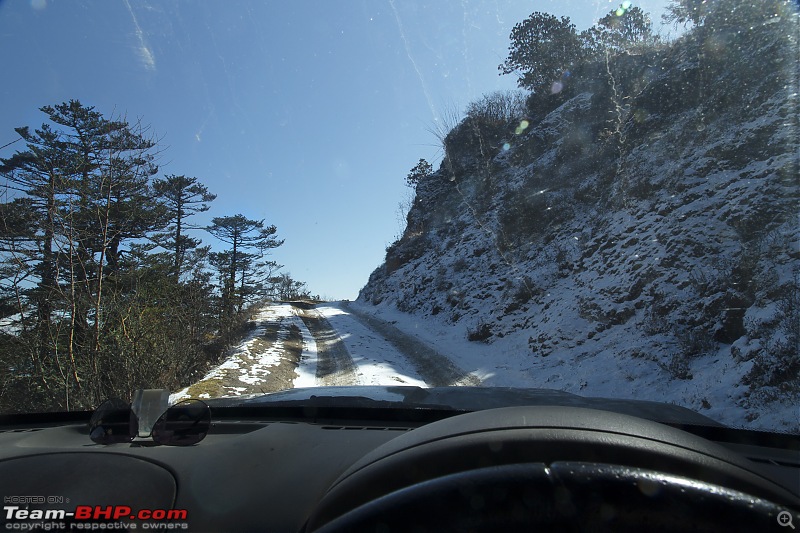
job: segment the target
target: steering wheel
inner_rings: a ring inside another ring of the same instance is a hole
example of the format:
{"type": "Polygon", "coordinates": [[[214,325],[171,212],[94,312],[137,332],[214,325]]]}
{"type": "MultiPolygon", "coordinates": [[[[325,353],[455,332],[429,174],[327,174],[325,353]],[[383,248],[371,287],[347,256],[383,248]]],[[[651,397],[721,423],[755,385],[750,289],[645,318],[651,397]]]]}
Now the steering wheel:
{"type": "Polygon", "coordinates": [[[765,531],[775,527],[779,512],[798,509],[799,497],[766,477],[754,463],[706,439],[655,422],[611,412],[571,407],[513,407],[469,413],[430,424],[392,439],[355,463],[332,485],[308,521],[306,530],[323,532],[366,531],[674,531],[678,530],[707,531],[765,531]]]}

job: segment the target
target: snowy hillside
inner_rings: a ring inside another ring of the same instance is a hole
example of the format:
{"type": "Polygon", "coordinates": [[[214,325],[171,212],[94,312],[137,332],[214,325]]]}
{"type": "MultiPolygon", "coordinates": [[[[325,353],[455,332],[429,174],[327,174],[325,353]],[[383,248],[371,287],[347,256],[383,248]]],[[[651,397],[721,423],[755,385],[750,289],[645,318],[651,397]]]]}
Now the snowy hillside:
{"type": "Polygon", "coordinates": [[[483,383],[554,388],[585,395],[627,397],[679,403],[725,423],[794,431],[800,431],[798,331],[800,327],[800,232],[798,228],[798,153],[796,44],[781,38],[774,21],[746,32],[727,32],[713,50],[702,32],[691,33],[670,47],[583,67],[560,93],[529,100],[529,116],[502,125],[468,118],[445,139],[446,157],[440,169],[419,182],[404,236],[388,248],[385,263],[376,269],[358,297],[364,310],[391,318],[401,313],[465,371],[488,369],[483,383]]]}

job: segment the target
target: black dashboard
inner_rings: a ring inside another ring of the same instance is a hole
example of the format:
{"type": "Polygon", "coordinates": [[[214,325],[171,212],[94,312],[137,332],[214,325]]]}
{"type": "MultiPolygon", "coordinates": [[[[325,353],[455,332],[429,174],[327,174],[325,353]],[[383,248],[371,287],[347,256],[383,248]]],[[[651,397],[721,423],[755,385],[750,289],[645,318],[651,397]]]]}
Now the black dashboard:
{"type": "Polygon", "coordinates": [[[91,443],[84,423],[7,429],[0,434],[0,476],[3,495],[59,497],[69,498],[69,504],[50,506],[56,508],[69,508],[78,505],[103,506],[127,506],[133,509],[186,509],[189,530],[214,531],[299,531],[327,489],[346,468],[368,452],[406,431],[409,427],[368,424],[319,423],[285,420],[216,419],[208,436],[198,445],[186,447],[152,446],[147,442],[101,446],[91,443]]]}
{"type": "Polygon", "coordinates": [[[570,405],[515,405],[478,411],[441,406],[409,406],[318,396],[267,403],[257,401],[212,405],[212,429],[204,440],[193,446],[160,446],[147,440],[101,446],[90,441],[86,424],[91,413],[64,413],[2,417],[0,428],[0,487],[5,503],[0,527],[7,530],[146,529],[204,531],[350,531],[531,530],[629,530],[781,530],[779,519],[797,520],[800,503],[800,437],[731,429],[720,426],[657,422],[607,410],[570,405]]]}

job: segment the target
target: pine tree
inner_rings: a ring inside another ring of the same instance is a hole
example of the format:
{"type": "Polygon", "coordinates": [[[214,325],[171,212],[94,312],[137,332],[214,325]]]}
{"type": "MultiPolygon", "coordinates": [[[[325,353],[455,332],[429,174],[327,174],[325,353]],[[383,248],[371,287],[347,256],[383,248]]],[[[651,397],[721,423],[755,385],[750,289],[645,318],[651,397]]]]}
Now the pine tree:
{"type": "Polygon", "coordinates": [[[212,263],[220,273],[222,289],[222,310],[224,318],[231,319],[237,311],[241,311],[244,301],[243,291],[237,287],[237,282],[242,282],[242,287],[251,273],[255,259],[264,255],[270,250],[283,244],[283,240],[278,240],[275,235],[277,231],[276,226],[265,226],[263,220],[251,220],[240,214],[232,216],[214,218],[207,230],[219,240],[231,246],[227,251],[211,254],[212,263]]]}
{"type": "Polygon", "coordinates": [[[511,41],[508,58],[498,68],[502,74],[518,73],[518,85],[538,93],[548,93],[553,83],[557,82],[584,56],[584,48],[574,26],[568,17],[557,18],[547,13],[535,12],[524,21],[514,26],[510,36],[511,41]]]}
{"type": "Polygon", "coordinates": [[[0,172],[6,179],[8,188],[21,196],[4,206],[6,260],[19,265],[23,261],[30,266],[35,282],[34,289],[25,289],[17,284],[20,315],[27,310],[22,298],[29,299],[35,314],[35,338],[31,351],[32,363],[43,387],[47,388],[52,375],[55,349],[52,333],[51,322],[54,309],[58,300],[58,256],[56,248],[56,228],[61,195],[70,165],[65,153],[62,135],[45,123],[41,129],[31,133],[28,127],[15,128],[18,134],[26,143],[27,150],[15,153],[12,157],[0,159],[0,172]]]}
{"type": "Polygon", "coordinates": [[[187,224],[186,219],[198,213],[205,212],[211,207],[207,204],[215,199],[216,195],[209,193],[207,187],[199,183],[195,177],[187,177],[183,175],[169,175],[162,179],[154,180],[153,187],[166,209],[166,217],[169,223],[168,232],[157,235],[158,242],[173,253],[173,266],[176,279],[180,279],[186,255],[191,250],[197,247],[201,241],[185,234],[185,230],[199,227],[187,224]]]}
{"type": "Polygon", "coordinates": [[[120,267],[124,242],[141,239],[163,226],[163,208],[155,202],[149,188],[149,180],[157,170],[155,163],[155,141],[146,138],[140,125],[132,126],[122,119],[106,119],[100,113],[76,100],[41,108],[49,120],[33,133],[26,127],[15,129],[27,146],[9,158],[0,160],[0,171],[19,198],[13,207],[25,209],[30,225],[27,231],[5,236],[7,244],[13,238],[17,251],[3,253],[8,260],[23,247],[34,266],[33,288],[27,291],[28,305],[35,310],[37,337],[34,362],[43,387],[65,391],[65,403],[69,406],[69,390],[73,387],[80,389],[85,373],[93,384],[93,401],[103,396],[103,377],[108,375],[108,355],[102,357],[102,342],[108,314],[113,310],[114,289],[121,277],[120,267]],[[56,353],[67,353],[66,362],[56,353]]]}
{"type": "Polygon", "coordinates": [[[433,173],[433,166],[424,159],[420,159],[418,163],[411,170],[406,179],[407,186],[415,189],[419,182],[433,173]]]}

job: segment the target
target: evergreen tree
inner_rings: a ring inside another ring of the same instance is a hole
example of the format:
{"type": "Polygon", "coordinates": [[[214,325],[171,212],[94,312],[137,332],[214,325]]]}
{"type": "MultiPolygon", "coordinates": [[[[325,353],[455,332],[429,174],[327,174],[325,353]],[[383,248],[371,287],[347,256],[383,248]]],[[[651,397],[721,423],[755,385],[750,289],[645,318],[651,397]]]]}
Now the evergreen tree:
{"type": "Polygon", "coordinates": [[[694,24],[701,24],[707,13],[707,0],[672,0],[667,7],[667,13],[663,15],[665,22],[679,24],[687,24],[690,22],[694,24]]]}
{"type": "Polygon", "coordinates": [[[540,93],[548,93],[553,83],[560,81],[566,72],[584,56],[584,48],[574,26],[568,17],[557,18],[550,14],[535,12],[524,21],[515,25],[510,35],[511,43],[507,59],[498,68],[502,74],[518,73],[518,86],[540,93]]]}
{"type": "Polygon", "coordinates": [[[429,176],[433,173],[433,166],[424,159],[420,159],[417,165],[414,166],[406,178],[406,183],[408,187],[415,189],[419,182],[421,180],[429,176]]]}
{"type": "Polygon", "coordinates": [[[187,224],[186,219],[191,216],[209,210],[208,204],[215,199],[216,195],[209,193],[207,187],[199,183],[195,177],[187,177],[183,175],[169,175],[162,179],[156,179],[153,184],[154,190],[159,197],[166,210],[166,216],[169,223],[168,232],[157,235],[159,243],[173,253],[173,266],[176,279],[180,279],[187,252],[197,247],[201,241],[185,234],[186,229],[197,229],[197,226],[187,224]]]}
{"type": "Polygon", "coordinates": [[[243,214],[214,218],[207,230],[218,239],[231,246],[227,251],[211,254],[212,263],[220,273],[222,289],[222,310],[224,318],[231,319],[237,310],[241,311],[244,301],[244,293],[237,286],[239,281],[243,285],[252,272],[255,259],[266,254],[269,249],[275,248],[283,244],[283,240],[278,240],[275,235],[277,231],[276,226],[265,226],[263,221],[247,219],[243,214]]]}
{"type": "Polygon", "coordinates": [[[292,300],[311,297],[309,292],[305,283],[293,279],[290,273],[282,273],[271,280],[275,287],[277,297],[282,300],[292,300]]]}
{"type": "Polygon", "coordinates": [[[33,307],[36,318],[33,362],[43,386],[65,391],[66,404],[71,387],[79,388],[88,375],[95,401],[104,395],[103,383],[109,374],[109,354],[104,355],[103,341],[106,323],[114,323],[107,315],[115,308],[106,302],[116,301],[124,241],[142,238],[164,225],[162,208],[153,199],[149,187],[149,179],[155,172],[155,141],[145,138],[141,127],[129,125],[125,120],[105,118],[93,108],[73,100],[41,109],[50,121],[32,133],[27,127],[15,129],[27,146],[9,158],[0,160],[0,172],[19,197],[13,207],[26,210],[21,216],[31,223],[25,231],[13,230],[14,224],[6,224],[5,243],[13,242],[16,250],[3,253],[7,261],[19,258],[23,247],[33,265],[35,279],[28,280],[33,288],[23,291],[28,298],[20,307],[33,307]]]}
{"type": "Polygon", "coordinates": [[[70,166],[62,135],[45,123],[41,128],[33,133],[26,127],[16,128],[16,132],[26,143],[26,150],[0,160],[0,173],[5,177],[8,187],[19,197],[4,206],[4,223],[5,259],[13,265],[27,264],[33,277],[33,288],[29,289],[15,283],[19,311],[22,316],[28,309],[28,303],[34,308],[36,336],[31,340],[31,359],[36,373],[45,389],[53,375],[55,345],[52,336],[51,320],[58,300],[58,256],[56,248],[56,231],[61,196],[70,166]]]}
{"type": "Polygon", "coordinates": [[[107,396],[117,353],[104,347],[106,321],[110,327],[121,320],[120,308],[104,302],[116,302],[127,288],[118,285],[128,274],[120,271],[124,241],[142,239],[164,225],[164,210],[156,201],[150,190],[150,179],[158,171],[155,163],[156,141],[145,137],[145,129],[139,123],[131,125],[124,119],[107,119],[90,107],[74,100],[53,107],[47,106],[42,109],[52,121],[66,129],[68,153],[74,154],[70,194],[75,198],[70,200],[66,225],[72,249],[70,270],[73,284],[77,281],[82,290],[73,292],[76,301],[73,305],[80,341],[91,362],[90,371],[96,400],[107,396]],[[93,318],[90,337],[84,339],[84,322],[89,314],[93,318]],[[89,295],[88,306],[83,297],[89,295]]]}
{"type": "MultiPolygon", "coordinates": [[[[0,365],[14,372],[0,372],[0,411],[85,408],[111,396],[126,397],[136,388],[162,387],[172,389],[183,386],[221,351],[241,317],[244,304],[275,291],[275,275],[280,266],[264,257],[270,249],[281,245],[276,228],[240,215],[216,218],[208,230],[230,247],[214,255],[187,234],[191,216],[206,210],[214,196],[194,178],[174,174],[155,181],[157,149],[155,141],[146,137],[146,129],[120,118],[110,119],[76,100],[41,108],[48,120],[38,129],[20,128],[16,130],[24,146],[8,158],[0,158],[0,174],[5,180],[9,198],[0,203],[0,312],[2,316],[17,315],[15,333],[0,331],[0,365]],[[210,262],[223,278],[218,294],[211,282],[210,262]],[[168,248],[168,253],[154,253],[154,242],[168,248]]],[[[293,283],[294,293],[301,292],[302,284],[293,283]]]]}
{"type": "Polygon", "coordinates": [[[627,9],[621,8],[611,12],[598,22],[599,24],[618,34],[620,39],[623,43],[632,44],[646,42],[652,38],[652,24],[649,15],[636,5],[627,9]]]}
{"type": "Polygon", "coordinates": [[[615,55],[639,46],[658,42],[658,36],[652,34],[652,25],[649,15],[636,6],[626,8],[622,7],[610,12],[595,25],[587,30],[581,32],[580,36],[583,46],[585,59],[590,60],[597,59],[604,60],[610,55],[615,55]]]}

